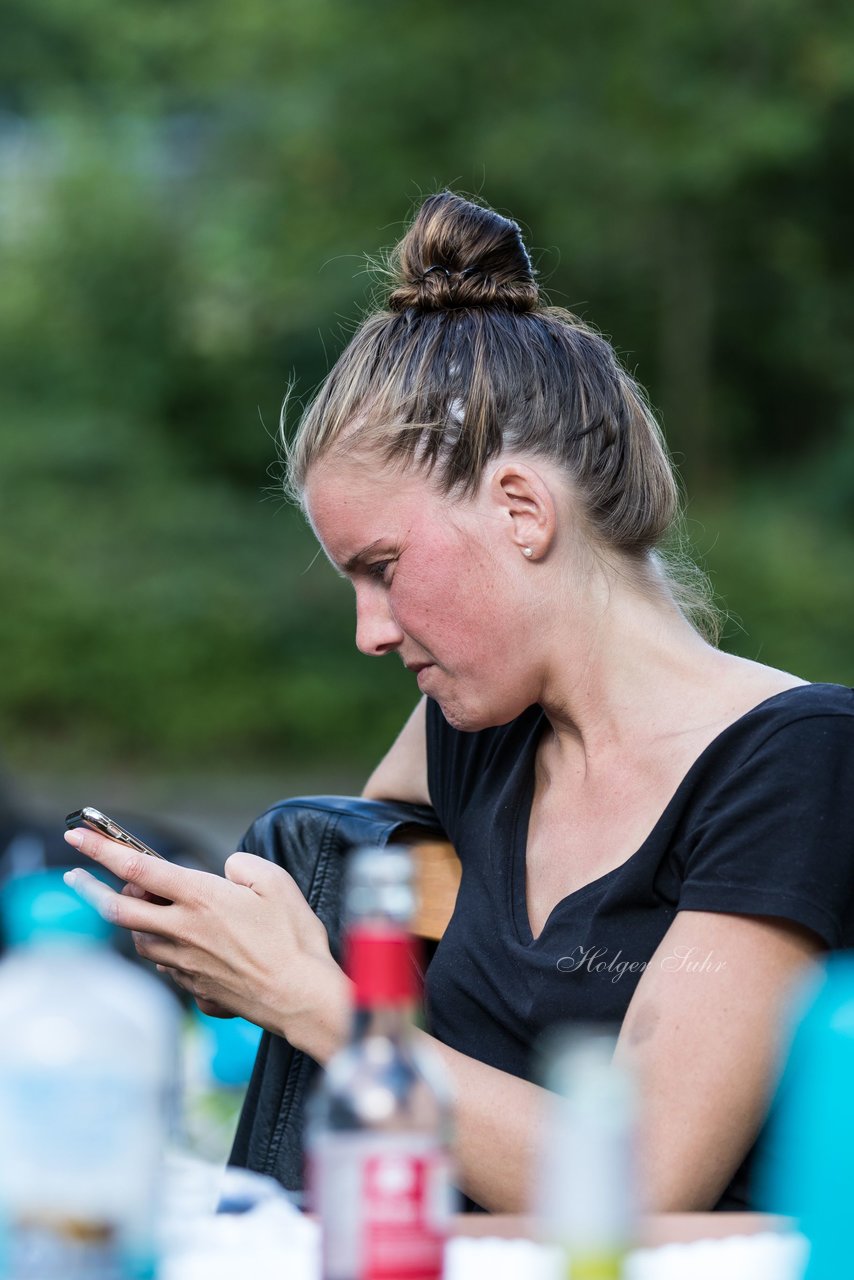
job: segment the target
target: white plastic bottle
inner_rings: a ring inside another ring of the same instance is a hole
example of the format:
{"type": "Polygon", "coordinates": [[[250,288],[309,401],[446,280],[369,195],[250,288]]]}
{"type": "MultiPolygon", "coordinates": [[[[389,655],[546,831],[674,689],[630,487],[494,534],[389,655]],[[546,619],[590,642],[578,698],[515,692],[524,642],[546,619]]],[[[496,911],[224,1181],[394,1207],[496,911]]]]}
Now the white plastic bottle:
{"type": "Polygon", "coordinates": [[[155,978],[114,953],[105,943],[110,927],[63,883],[60,873],[47,872],[10,881],[3,890],[4,932],[10,951],[0,964],[0,1279],[5,1280],[143,1280],[156,1274],[155,1222],[166,1131],[174,1113],[179,1015],[178,1004],[155,978]]]}

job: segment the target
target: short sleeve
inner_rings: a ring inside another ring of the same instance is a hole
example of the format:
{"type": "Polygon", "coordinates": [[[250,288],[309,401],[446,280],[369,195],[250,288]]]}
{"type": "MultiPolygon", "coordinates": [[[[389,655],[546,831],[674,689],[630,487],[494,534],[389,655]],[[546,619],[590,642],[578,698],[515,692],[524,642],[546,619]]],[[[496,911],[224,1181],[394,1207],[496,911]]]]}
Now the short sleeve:
{"type": "Polygon", "coordinates": [[[686,853],[679,909],[776,916],[796,922],[815,932],[831,949],[854,945],[854,714],[807,715],[778,725],[726,770],[702,806],[686,853]]]}

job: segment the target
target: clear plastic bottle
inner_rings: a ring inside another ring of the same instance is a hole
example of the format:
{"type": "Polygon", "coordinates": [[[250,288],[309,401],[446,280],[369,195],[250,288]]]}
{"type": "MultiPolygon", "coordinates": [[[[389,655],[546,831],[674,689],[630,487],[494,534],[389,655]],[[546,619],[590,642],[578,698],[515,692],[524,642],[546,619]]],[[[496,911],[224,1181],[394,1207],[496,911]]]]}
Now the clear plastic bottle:
{"type": "Polygon", "coordinates": [[[635,1084],[623,1066],[614,1061],[617,1034],[608,1027],[582,1026],[567,1029],[552,1038],[546,1082],[552,1093],[545,1129],[539,1183],[538,1208],[544,1235],[562,1249],[573,1280],[619,1280],[624,1274],[626,1254],[633,1240],[636,1216],[635,1173],[635,1084]]]}
{"type": "Polygon", "coordinates": [[[155,1221],[166,1131],[174,1116],[179,1015],[177,1003],[155,978],[113,952],[105,943],[110,927],[62,881],[60,873],[47,872],[10,881],[3,889],[3,919],[10,950],[0,966],[0,1276],[6,1280],[140,1280],[156,1273],[155,1221]]]}
{"type": "Polygon", "coordinates": [[[324,1280],[437,1280],[442,1271],[444,1245],[455,1198],[452,1183],[450,1100],[440,1065],[418,1042],[412,1023],[418,976],[416,957],[407,930],[414,906],[412,861],[406,849],[362,848],[352,854],[348,871],[345,967],[354,984],[355,1007],[351,1042],[330,1061],[308,1111],[308,1196],[322,1223],[324,1280]]]}

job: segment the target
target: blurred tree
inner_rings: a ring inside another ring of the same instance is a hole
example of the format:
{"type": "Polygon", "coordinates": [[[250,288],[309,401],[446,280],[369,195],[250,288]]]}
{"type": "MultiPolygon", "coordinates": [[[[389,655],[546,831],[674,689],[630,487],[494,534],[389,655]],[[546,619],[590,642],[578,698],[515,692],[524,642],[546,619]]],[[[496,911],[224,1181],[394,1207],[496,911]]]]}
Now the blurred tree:
{"type": "Polygon", "coordinates": [[[363,259],[399,238],[409,204],[446,183],[481,195],[526,225],[547,291],[603,327],[651,390],[700,506],[723,512],[740,540],[707,549],[724,591],[755,608],[761,638],[734,632],[729,643],[751,653],[781,625],[803,575],[811,580],[810,608],[784,638],[777,661],[851,679],[849,619],[825,608],[841,591],[854,528],[854,375],[848,353],[854,318],[854,248],[847,233],[854,166],[854,8],[840,0],[744,0],[739,6],[546,1],[524,10],[503,0],[445,0],[196,1],[132,0],[119,8],[102,0],[8,0],[0,56],[0,346],[4,424],[0,447],[0,575],[7,607],[0,729],[33,743],[88,733],[90,750],[182,757],[196,742],[209,752],[320,752],[334,722],[339,749],[373,755],[414,694],[404,680],[375,683],[351,648],[346,591],[307,567],[313,552],[296,519],[280,519],[282,575],[267,550],[274,526],[257,509],[282,394],[293,373],[301,395],[321,377],[373,290],[363,259]],[[778,550],[787,519],[804,537],[801,557],[778,550]],[[714,494],[737,477],[742,520],[714,494]],[[822,559],[814,531],[822,519],[840,550],[822,559]],[[744,566],[743,546],[755,542],[759,579],[744,566]],[[809,639],[811,613],[822,616],[823,638],[809,639]]]}
{"type": "MultiPolygon", "coordinates": [[[[765,414],[755,414],[750,362],[763,346],[808,388],[821,382],[827,430],[837,429],[850,392],[826,346],[847,320],[853,254],[816,221],[843,207],[852,162],[847,140],[854,100],[854,10],[837,0],[808,8],[802,0],[756,0],[734,7],[671,0],[649,7],[608,0],[594,6],[542,0],[533,17],[513,6],[476,0],[462,8],[442,0],[426,9],[410,0],[324,0],[315,4],[130,4],[118,12],[97,0],[73,12],[54,0],[39,0],[15,12],[0,66],[6,102],[33,120],[58,110],[89,122],[61,146],[63,172],[50,193],[67,217],[56,238],[96,268],[78,219],[90,193],[89,243],[100,240],[97,217],[104,210],[124,251],[162,258],[162,286],[174,291],[160,346],[173,360],[159,398],[163,426],[205,424],[196,452],[231,472],[248,460],[228,426],[237,408],[229,386],[269,412],[293,364],[317,377],[324,357],[308,337],[337,313],[351,318],[364,290],[359,255],[397,237],[406,200],[445,183],[477,188],[532,226],[540,243],[569,247],[540,255],[553,294],[591,311],[636,358],[664,411],[670,434],[701,481],[721,459],[718,410],[741,409],[740,450],[773,439],[797,450],[799,434],[790,423],[771,432],[765,414]],[[776,316],[807,315],[817,340],[791,360],[791,335],[767,324],[770,297],[776,316]],[[118,177],[128,200],[161,207],[145,228],[118,213],[118,177]],[[822,260],[832,242],[835,262],[822,260]]],[[[93,280],[92,311],[121,312],[121,298],[105,295],[93,280]]],[[[117,324],[113,338],[130,353],[138,343],[117,324]]],[[[799,398],[790,384],[776,406],[783,413],[799,398]]]]}

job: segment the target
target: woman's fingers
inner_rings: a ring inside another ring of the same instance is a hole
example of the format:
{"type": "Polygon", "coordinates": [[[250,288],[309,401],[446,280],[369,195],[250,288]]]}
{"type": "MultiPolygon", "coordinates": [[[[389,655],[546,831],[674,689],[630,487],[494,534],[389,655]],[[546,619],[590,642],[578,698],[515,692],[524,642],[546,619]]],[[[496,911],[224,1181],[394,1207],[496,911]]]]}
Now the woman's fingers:
{"type": "Polygon", "coordinates": [[[227,1009],[215,1001],[206,999],[200,996],[194,996],[197,1005],[200,1011],[207,1016],[222,1019],[230,1019],[236,1016],[233,1012],[227,1009]]]}
{"type": "Polygon", "coordinates": [[[122,895],[128,896],[162,905],[171,905],[169,900],[157,896],[142,888],[142,886],[131,883],[126,883],[121,890],[122,895]]]}
{"type": "Polygon", "coordinates": [[[167,921],[163,919],[164,908],[143,898],[117,892],[83,868],[76,868],[64,874],[64,881],[97,911],[105,920],[128,930],[168,936],[172,936],[172,927],[167,929],[167,921]]]}
{"type": "Polygon", "coordinates": [[[157,964],[158,968],[162,965],[169,967],[174,959],[175,945],[168,937],[140,930],[132,930],[131,934],[135,949],[140,956],[157,964]]]}
{"type": "Polygon", "coordinates": [[[172,902],[191,893],[194,878],[204,874],[129,849],[122,845],[83,828],[66,831],[64,837],[67,843],[110,871],[120,879],[140,886],[149,893],[172,902]]]}
{"type": "Polygon", "coordinates": [[[196,980],[193,976],[173,967],[163,964],[157,964],[156,968],[158,972],[169,978],[173,983],[193,996],[201,1012],[208,1016],[223,1019],[230,1019],[236,1016],[232,1011],[217,1001],[205,997],[196,993],[196,980]]]}
{"type": "Polygon", "coordinates": [[[137,899],[145,900],[151,897],[141,886],[130,883],[126,883],[120,891],[125,896],[133,897],[137,899]]]}
{"type": "Polygon", "coordinates": [[[239,1014],[282,1035],[293,1027],[308,1047],[326,1050],[330,1000],[338,1010],[337,1021],[343,1022],[343,1006],[349,1007],[349,987],[330,953],[326,928],[312,911],[293,878],[277,864],[242,851],[228,858],[224,877],[177,866],[133,852],[93,832],[69,832],[69,842],[127,884],[120,894],[80,868],[67,873],[67,881],[107,919],[131,931],[139,954],[167,970],[175,983],[192,994],[205,1012],[239,1014]]]}
{"type": "MultiPolygon", "coordinates": [[[[260,856],[241,851],[230,855],[224,865],[224,876],[231,882],[248,888],[261,895],[276,886],[282,887],[283,877],[283,869],[273,862],[260,856]]],[[[290,880],[290,876],[285,871],[284,875],[290,880]]]]}
{"type": "Polygon", "coordinates": [[[175,985],[192,994],[192,979],[190,975],[184,973],[180,970],[166,964],[156,964],[157,971],[170,979],[175,985]]]}
{"type": "Polygon", "coordinates": [[[156,966],[157,971],[174,982],[175,987],[179,987],[193,997],[202,1013],[212,1018],[236,1018],[236,1014],[225,1005],[202,994],[200,990],[201,983],[196,974],[184,973],[184,969],[175,969],[173,965],[160,964],[156,966]]]}

